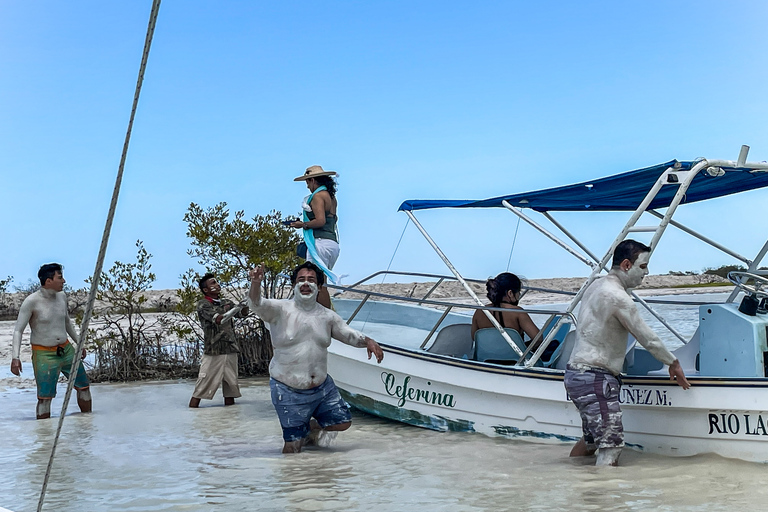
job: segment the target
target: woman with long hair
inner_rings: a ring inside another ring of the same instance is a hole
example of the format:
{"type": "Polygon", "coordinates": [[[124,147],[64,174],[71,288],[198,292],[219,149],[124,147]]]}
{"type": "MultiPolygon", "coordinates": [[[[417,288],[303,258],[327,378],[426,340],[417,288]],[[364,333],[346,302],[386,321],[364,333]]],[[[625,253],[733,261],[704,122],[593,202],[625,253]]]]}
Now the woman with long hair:
{"type": "MultiPolygon", "coordinates": [[[[310,193],[304,200],[302,205],[303,213],[303,220],[294,222],[289,225],[297,229],[302,229],[307,250],[305,259],[314,263],[321,269],[331,283],[336,284],[339,280],[332,271],[340,252],[339,240],[337,228],[337,208],[335,171],[325,171],[319,164],[307,168],[304,174],[293,181],[305,181],[310,193]]],[[[318,294],[318,302],[330,309],[330,296],[326,288],[322,287],[318,294]]]]}
{"type": "MultiPolygon", "coordinates": [[[[522,309],[518,305],[521,294],[522,282],[515,274],[504,272],[486,282],[487,296],[491,302],[488,306],[507,309],[510,311],[494,311],[490,312],[502,327],[515,329],[523,338],[526,333],[531,340],[540,332],[538,328],[527,313],[514,311],[522,309]]],[[[482,310],[476,310],[472,319],[471,334],[474,338],[475,332],[479,329],[495,327],[482,310]]]]}

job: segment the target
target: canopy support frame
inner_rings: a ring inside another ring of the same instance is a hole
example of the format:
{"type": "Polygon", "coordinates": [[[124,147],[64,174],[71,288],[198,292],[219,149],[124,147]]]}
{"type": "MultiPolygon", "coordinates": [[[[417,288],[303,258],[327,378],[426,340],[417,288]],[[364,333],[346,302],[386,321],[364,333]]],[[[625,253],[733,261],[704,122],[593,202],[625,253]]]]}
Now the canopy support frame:
{"type": "MultiPolygon", "coordinates": [[[[439,247],[419,222],[411,211],[405,211],[416,227],[446,265],[450,271],[456,278],[468,293],[478,306],[485,306],[482,302],[439,247]]],[[[499,332],[503,338],[515,352],[522,357],[523,353],[501,326],[493,315],[488,311],[482,310],[491,323],[499,332]]]]}

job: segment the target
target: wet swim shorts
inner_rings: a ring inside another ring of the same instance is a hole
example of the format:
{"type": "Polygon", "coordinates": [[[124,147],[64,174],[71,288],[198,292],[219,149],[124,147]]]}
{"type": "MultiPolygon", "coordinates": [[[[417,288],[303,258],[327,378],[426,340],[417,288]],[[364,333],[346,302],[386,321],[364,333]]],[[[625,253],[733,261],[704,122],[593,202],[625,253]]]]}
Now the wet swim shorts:
{"type": "MultiPolygon", "coordinates": [[[[75,347],[68,342],[57,347],[48,347],[37,345],[32,345],[32,360],[35,378],[37,385],[37,393],[38,399],[53,399],[56,395],[56,390],[59,374],[62,373],[69,378],[72,361],[75,355],[75,347]]],[[[83,365],[81,361],[75,379],[74,387],[79,390],[89,388],[89,381],[83,365]]]]}
{"type": "Polygon", "coordinates": [[[330,374],[323,384],[314,388],[303,390],[290,387],[270,377],[271,398],[283,430],[283,437],[286,442],[298,441],[304,438],[310,433],[310,421],[313,416],[322,428],[334,425],[350,422],[351,416],[347,404],[341,397],[330,374]]]}
{"type": "Polygon", "coordinates": [[[611,448],[624,446],[624,438],[622,420],[622,414],[619,402],[619,393],[621,384],[617,377],[609,372],[597,369],[582,371],[573,369],[569,366],[566,370],[564,381],[567,393],[576,406],[581,415],[584,438],[588,445],[595,445],[599,448],[611,448]]]}

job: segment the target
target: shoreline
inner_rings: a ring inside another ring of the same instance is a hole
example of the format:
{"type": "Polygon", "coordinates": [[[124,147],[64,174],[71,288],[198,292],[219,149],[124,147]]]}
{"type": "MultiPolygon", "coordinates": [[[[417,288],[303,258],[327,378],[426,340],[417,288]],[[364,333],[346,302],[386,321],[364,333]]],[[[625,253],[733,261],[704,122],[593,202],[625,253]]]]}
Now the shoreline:
{"type": "MultiPolygon", "coordinates": [[[[734,287],[730,282],[718,276],[701,274],[680,276],[672,275],[650,275],[645,278],[642,285],[634,290],[638,296],[645,297],[651,296],[694,295],[717,293],[730,293],[734,287]]],[[[523,281],[524,287],[544,289],[548,291],[529,289],[521,300],[521,307],[569,302],[573,294],[577,292],[588,278],[584,277],[533,279],[523,281]],[[570,293],[571,295],[555,293],[554,290],[570,293]]],[[[434,281],[428,282],[394,283],[386,283],[361,285],[358,289],[391,295],[419,298],[424,297],[434,285],[434,281]]],[[[467,301],[471,304],[471,299],[461,284],[455,281],[446,281],[430,294],[430,299],[467,301]]],[[[471,282],[470,287],[481,300],[485,300],[486,290],[484,283],[471,282]]],[[[338,295],[331,294],[338,298],[362,298],[361,293],[343,292],[338,295]]]]}

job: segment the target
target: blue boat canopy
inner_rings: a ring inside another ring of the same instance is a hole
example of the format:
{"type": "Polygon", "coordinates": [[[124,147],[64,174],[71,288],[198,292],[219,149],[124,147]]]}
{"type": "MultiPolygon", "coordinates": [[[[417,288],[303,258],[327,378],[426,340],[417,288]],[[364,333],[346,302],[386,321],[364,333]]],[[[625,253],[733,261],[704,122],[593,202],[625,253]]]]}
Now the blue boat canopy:
{"type": "MultiPolygon", "coordinates": [[[[503,207],[502,200],[520,208],[528,208],[538,211],[635,211],[661,174],[669,168],[678,164],[681,171],[691,169],[696,162],[672,160],[666,163],[581,183],[553,188],[480,200],[407,200],[400,205],[399,210],[408,211],[442,208],[480,208],[503,207]]],[[[720,176],[713,176],[705,171],[699,172],[692,182],[682,203],[691,203],[768,186],[768,172],[754,172],[750,169],[722,167],[727,172],[720,176]]],[[[676,185],[664,185],[650,205],[650,209],[663,208],[669,205],[678,189],[676,185]]]]}

